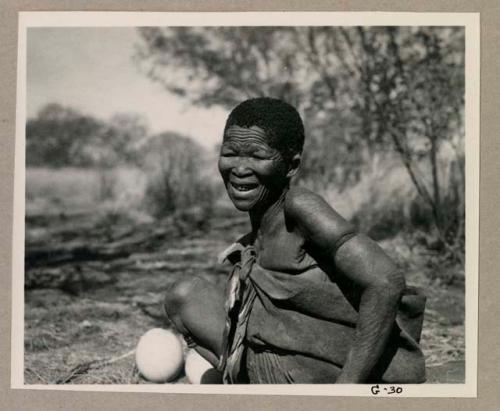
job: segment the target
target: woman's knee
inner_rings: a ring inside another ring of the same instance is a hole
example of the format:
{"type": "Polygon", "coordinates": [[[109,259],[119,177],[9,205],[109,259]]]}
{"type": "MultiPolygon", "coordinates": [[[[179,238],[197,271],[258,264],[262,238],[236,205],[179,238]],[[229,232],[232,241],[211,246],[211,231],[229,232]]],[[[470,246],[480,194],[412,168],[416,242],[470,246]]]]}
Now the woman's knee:
{"type": "Polygon", "coordinates": [[[167,289],[164,300],[164,309],[167,316],[176,326],[179,326],[178,322],[182,320],[181,316],[183,311],[189,303],[190,304],[196,297],[196,296],[205,285],[206,281],[199,277],[192,277],[187,279],[183,279],[173,282],[167,289]]]}
{"type": "Polygon", "coordinates": [[[209,281],[201,277],[194,277],[175,282],[167,290],[164,302],[164,307],[167,318],[171,324],[178,332],[182,334],[188,343],[191,341],[195,344],[204,347],[216,355],[220,355],[220,350],[225,323],[224,291],[209,281]]]}

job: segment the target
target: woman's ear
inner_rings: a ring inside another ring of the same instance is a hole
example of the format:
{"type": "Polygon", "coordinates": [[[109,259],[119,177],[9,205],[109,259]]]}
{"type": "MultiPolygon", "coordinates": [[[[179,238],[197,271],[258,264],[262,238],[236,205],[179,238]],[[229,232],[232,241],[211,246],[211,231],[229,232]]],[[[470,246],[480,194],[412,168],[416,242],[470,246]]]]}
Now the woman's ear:
{"type": "Polygon", "coordinates": [[[289,166],[289,170],[286,177],[290,178],[294,177],[297,173],[299,169],[301,162],[301,155],[302,154],[298,153],[294,155],[290,161],[289,166]]]}

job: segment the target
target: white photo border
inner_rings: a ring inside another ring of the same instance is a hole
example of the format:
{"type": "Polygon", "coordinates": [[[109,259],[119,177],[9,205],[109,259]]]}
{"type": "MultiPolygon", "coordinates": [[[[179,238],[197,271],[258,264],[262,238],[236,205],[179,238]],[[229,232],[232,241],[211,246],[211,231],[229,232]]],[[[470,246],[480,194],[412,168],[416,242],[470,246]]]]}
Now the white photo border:
{"type": "Polygon", "coordinates": [[[388,394],[382,385],[377,397],[477,397],[479,246],[479,204],[480,126],[480,24],[479,13],[346,12],[19,12],[15,159],[12,289],[11,361],[11,389],[79,391],[208,394],[253,394],[327,396],[374,396],[369,385],[302,384],[298,385],[188,385],[174,384],[152,385],[60,385],[24,384],[24,261],[25,221],[25,175],[26,72],[27,30],[32,27],[127,27],[150,26],[464,26],[466,37],[465,105],[466,199],[465,320],[465,384],[403,384],[401,394],[388,394]]]}

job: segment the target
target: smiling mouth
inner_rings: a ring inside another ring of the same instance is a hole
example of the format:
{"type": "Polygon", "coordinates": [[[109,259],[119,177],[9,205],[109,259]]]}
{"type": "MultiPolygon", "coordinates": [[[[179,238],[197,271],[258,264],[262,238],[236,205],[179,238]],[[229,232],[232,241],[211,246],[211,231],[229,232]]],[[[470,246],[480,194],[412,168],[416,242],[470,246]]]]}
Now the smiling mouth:
{"type": "Polygon", "coordinates": [[[255,183],[247,183],[245,184],[230,182],[230,185],[236,190],[242,192],[246,192],[250,191],[254,189],[259,185],[255,183]]]}

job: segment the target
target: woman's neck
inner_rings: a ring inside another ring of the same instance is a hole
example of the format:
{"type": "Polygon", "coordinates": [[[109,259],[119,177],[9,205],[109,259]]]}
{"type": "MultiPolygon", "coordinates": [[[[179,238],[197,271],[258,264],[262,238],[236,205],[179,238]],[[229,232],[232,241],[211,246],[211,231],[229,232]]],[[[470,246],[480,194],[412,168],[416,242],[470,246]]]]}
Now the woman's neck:
{"type": "Polygon", "coordinates": [[[265,235],[267,230],[271,225],[271,223],[276,216],[283,210],[285,197],[288,190],[286,188],[275,201],[263,211],[249,212],[252,229],[252,232],[257,236],[265,235]]]}

